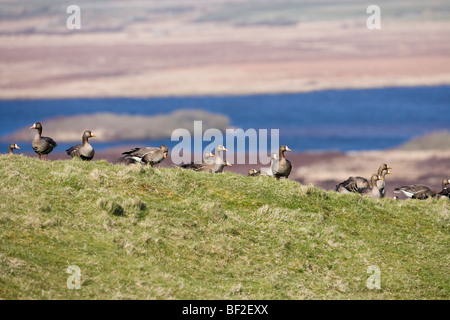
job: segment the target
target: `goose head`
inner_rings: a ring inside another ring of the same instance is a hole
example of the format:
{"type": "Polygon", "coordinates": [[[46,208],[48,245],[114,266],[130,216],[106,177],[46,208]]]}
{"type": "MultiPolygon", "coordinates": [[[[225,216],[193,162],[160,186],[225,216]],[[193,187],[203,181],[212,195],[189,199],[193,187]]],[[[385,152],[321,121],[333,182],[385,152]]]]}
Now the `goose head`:
{"type": "Polygon", "coordinates": [[[10,143],[10,148],[13,149],[20,149],[20,148],[17,144],[13,143],[11,145],[10,143]]]}
{"type": "Polygon", "coordinates": [[[164,154],[164,159],[167,158],[168,153],[168,149],[167,146],[163,145],[161,145],[160,148],[163,152],[164,154]]]}
{"type": "Polygon", "coordinates": [[[286,151],[293,151],[286,146],[287,145],[282,145],[280,148],[280,152],[284,152],[283,153],[286,151]]]}
{"type": "Polygon", "coordinates": [[[255,169],[250,169],[248,172],[248,176],[251,176],[257,174],[258,171],[255,169]]]}
{"type": "Polygon", "coordinates": [[[86,130],[83,134],[83,138],[87,138],[96,137],[96,133],[95,135],[91,130],[86,130]]]}
{"type": "Polygon", "coordinates": [[[216,147],[216,152],[229,151],[222,145],[220,145],[216,147]]]}
{"type": "Polygon", "coordinates": [[[378,170],[378,175],[383,175],[383,171],[384,173],[385,174],[390,174],[393,172],[389,171],[393,168],[391,167],[386,164],[382,164],[382,166],[381,164],[378,170]]]}
{"type": "Polygon", "coordinates": [[[383,177],[382,176],[377,174],[373,174],[371,177],[371,186],[373,189],[376,185],[377,187],[377,181],[383,180],[383,177]]]}
{"type": "Polygon", "coordinates": [[[446,187],[449,183],[450,185],[450,178],[446,178],[442,180],[442,190],[447,189],[446,187]]]}
{"type": "Polygon", "coordinates": [[[32,129],[42,130],[42,126],[40,122],[37,122],[33,124],[34,125],[29,128],[32,129]]]}

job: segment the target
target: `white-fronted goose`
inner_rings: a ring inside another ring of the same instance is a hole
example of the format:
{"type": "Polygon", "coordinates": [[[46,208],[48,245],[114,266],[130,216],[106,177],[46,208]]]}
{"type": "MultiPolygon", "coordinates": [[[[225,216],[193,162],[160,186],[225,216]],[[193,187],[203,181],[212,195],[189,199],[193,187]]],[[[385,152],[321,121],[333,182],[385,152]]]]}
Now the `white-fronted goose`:
{"type": "Polygon", "coordinates": [[[216,172],[219,173],[223,173],[224,166],[225,167],[227,166],[231,167],[232,165],[230,162],[226,161],[225,162],[221,168],[216,172]]]}
{"type": "MultiPolygon", "coordinates": [[[[215,157],[215,155],[213,153],[209,152],[205,152],[203,158],[202,162],[200,164],[204,165],[211,164],[213,160],[211,158],[215,157]]],[[[199,163],[190,162],[192,163],[180,165],[181,168],[186,169],[196,169],[199,163]]]]}
{"type": "Polygon", "coordinates": [[[385,186],[385,176],[392,173],[391,170],[392,168],[386,164],[382,164],[379,168],[378,171],[378,175],[382,177],[383,179],[378,181],[380,192],[381,194],[381,198],[384,198],[386,193],[385,186]]]}
{"type": "Polygon", "coordinates": [[[228,151],[224,146],[220,145],[216,147],[215,154],[215,160],[213,163],[209,164],[205,163],[194,164],[190,167],[186,169],[191,169],[197,171],[207,172],[214,173],[222,172],[223,168],[226,164],[223,160],[222,157],[222,152],[224,151],[228,151]]]}
{"type": "Polygon", "coordinates": [[[421,200],[426,199],[429,197],[434,197],[436,196],[436,192],[432,190],[427,186],[423,185],[410,185],[408,186],[403,186],[394,189],[394,193],[402,193],[406,196],[413,199],[419,199],[421,200]]]}
{"type": "Polygon", "coordinates": [[[259,176],[261,174],[261,170],[257,171],[259,170],[254,169],[250,169],[248,172],[248,175],[246,176],[259,176]]]}
{"type": "Polygon", "coordinates": [[[161,145],[160,148],[154,147],[135,148],[129,151],[121,153],[133,159],[137,162],[141,162],[148,165],[152,167],[156,164],[160,163],[162,161],[167,157],[168,153],[168,149],[165,145],[161,145]]]}
{"type": "Polygon", "coordinates": [[[287,145],[282,145],[279,150],[279,157],[278,161],[274,161],[272,167],[272,171],[275,178],[276,179],[284,178],[287,179],[292,169],[292,165],[291,165],[290,161],[285,158],[284,153],[287,151],[293,151],[286,146],[287,145]]]}
{"type": "Polygon", "coordinates": [[[45,155],[45,160],[47,160],[48,155],[57,145],[57,144],[52,138],[46,137],[42,137],[42,126],[40,122],[36,122],[29,128],[32,129],[36,129],[37,131],[34,138],[32,142],[32,146],[34,150],[38,155],[40,160],[42,155],[45,155]]]}
{"type": "Polygon", "coordinates": [[[361,195],[365,195],[373,197],[378,199],[382,197],[381,192],[381,187],[379,181],[383,180],[382,176],[377,174],[373,174],[370,181],[370,187],[363,188],[358,190],[358,191],[361,195]]]}
{"type": "Polygon", "coordinates": [[[8,154],[13,154],[13,150],[16,149],[20,149],[20,148],[17,144],[13,143],[11,143],[9,147],[8,154]]]}
{"type": "Polygon", "coordinates": [[[89,144],[88,139],[91,137],[96,137],[96,135],[90,130],[85,130],[82,136],[82,144],[76,145],[66,150],[66,153],[72,157],[72,158],[77,157],[81,158],[82,160],[91,161],[95,154],[95,151],[91,145],[89,144]]]}
{"type": "MultiPolygon", "coordinates": [[[[337,185],[335,191],[341,193],[358,192],[358,190],[371,187],[370,181],[362,177],[358,176],[354,177],[352,176],[346,180],[337,185]]],[[[382,180],[378,180],[379,187],[382,197],[386,196],[385,195],[385,175],[391,173],[391,167],[386,164],[381,164],[378,169],[377,174],[383,178],[382,180]]]]}
{"type": "Polygon", "coordinates": [[[443,179],[442,182],[442,191],[438,194],[440,198],[443,197],[445,197],[450,198],[450,188],[446,188],[448,187],[446,186],[450,184],[450,178],[446,179],[443,179]]]}

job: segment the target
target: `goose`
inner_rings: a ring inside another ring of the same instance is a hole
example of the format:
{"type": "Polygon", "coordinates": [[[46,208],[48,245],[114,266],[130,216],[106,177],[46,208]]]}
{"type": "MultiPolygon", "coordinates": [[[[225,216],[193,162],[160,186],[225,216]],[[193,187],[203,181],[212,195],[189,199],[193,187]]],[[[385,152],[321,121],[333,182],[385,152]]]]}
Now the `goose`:
{"type": "Polygon", "coordinates": [[[32,129],[36,129],[37,131],[34,138],[32,142],[32,146],[34,150],[38,155],[40,160],[42,155],[45,155],[45,160],[47,160],[48,156],[48,155],[57,145],[57,144],[52,138],[46,137],[42,137],[42,130],[43,128],[40,122],[36,122],[29,128],[32,129]]]}
{"type": "Polygon", "coordinates": [[[382,176],[377,174],[373,174],[370,181],[370,187],[367,187],[359,189],[358,192],[359,194],[364,195],[370,196],[378,199],[382,197],[381,192],[381,187],[379,183],[378,182],[384,179],[383,178],[382,176]]]}
{"type": "MultiPolygon", "coordinates": [[[[212,159],[210,159],[216,156],[214,154],[210,152],[206,152],[203,157],[204,159],[201,163],[202,165],[206,165],[211,163],[212,159]]],[[[181,168],[186,169],[193,169],[197,167],[198,163],[190,162],[192,163],[180,165],[181,168]]]]}
{"type": "Polygon", "coordinates": [[[230,162],[226,161],[225,161],[224,165],[216,172],[219,173],[223,173],[223,171],[224,167],[228,166],[231,167],[232,165],[230,162]]]}
{"type": "MultiPolygon", "coordinates": [[[[371,188],[370,181],[362,177],[358,176],[355,177],[351,176],[346,180],[336,185],[335,191],[341,193],[358,192],[359,189],[367,188],[371,188]]],[[[381,180],[377,180],[380,185],[380,191],[383,198],[385,195],[385,175],[391,173],[391,167],[386,164],[381,164],[378,169],[377,174],[384,178],[381,180]]]]}
{"type": "Polygon", "coordinates": [[[248,171],[248,175],[246,176],[259,176],[261,174],[261,170],[257,171],[256,169],[251,169],[248,171]]]}
{"type": "Polygon", "coordinates": [[[402,186],[394,189],[394,193],[402,193],[406,196],[413,199],[419,199],[421,200],[426,199],[429,197],[434,197],[436,196],[436,192],[432,190],[427,186],[423,185],[410,185],[408,186],[402,186]]]}
{"type": "Polygon", "coordinates": [[[450,198],[450,188],[445,187],[449,184],[450,184],[450,178],[447,179],[443,179],[442,182],[442,191],[438,193],[438,194],[440,198],[445,197],[450,198]]]}
{"type": "Polygon", "coordinates": [[[293,151],[286,146],[287,145],[282,145],[279,150],[279,159],[278,161],[274,161],[272,167],[271,165],[272,171],[272,172],[276,180],[280,179],[282,177],[286,179],[288,179],[288,177],[292,169],[292,166],[289,160],[286,159],[284,155],[285,151],[293,151]]]}
{"type": "Polygon", "coordinates": [[[20,148],[17,144],[13,143],[11,143],[9,147],[8,154],[13,154],[13,150],[16,149],[20,149],[20,148]]]}
{"type": "MultiPolygon", "coordinates": [[[[121,153],[127,157],[131,158],[137,162],[141,162],[144,164],[150,165],[152,168],[156,164],[160,163],[162,161],[167,157],[168,153],[168,149],[165,145],[161,145],[160,148],[154,147],[134,148],[129,151],[121,153]]],[[[130,160],[125,160],[128,161],[130,160]]]]}
{"type": "Polygon", "coordinates": [[[228,151],[224,146],[220,145],[216,147],[215,157],[215,161],[214,162],[209,164],[207,163],[191,164],[193,165],[186,169],[191,169],[196,171],[200,171],[214,173],[222,172],[225,165],[227,165],[228,164],[223,161],[221,154],[224,151],[228,151]]]}
{"type": "Polygon", "coordinates": [[[91,137],[96,137],[96,135],[90,130],[85,130],[82,136],[82,144],[76,145],[66,150],[66,153],[73,158],[78,157],[82,159],[82,160],[91,161],[95,154],[95,151],[91,145],[89,144],[88,139],[91,137]]]}

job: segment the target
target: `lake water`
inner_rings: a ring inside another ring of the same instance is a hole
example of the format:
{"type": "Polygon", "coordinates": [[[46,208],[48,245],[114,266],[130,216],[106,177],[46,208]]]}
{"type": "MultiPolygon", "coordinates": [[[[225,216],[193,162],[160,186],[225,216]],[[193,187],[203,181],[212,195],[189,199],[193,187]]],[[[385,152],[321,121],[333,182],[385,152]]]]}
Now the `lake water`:
{"type": "MultiPolygon", "coordinates": [[[[155,98],[107,98],[85,99],[27,100],[0,100],[0,135],[2,139],[22,127],[28,127],[38,121],[43,122],[45,136],[45,120],[52,117],[103,112],[114,112],[119,114],[148,115],[167,113],[183,108],[204,110],[227,115],[231,121],[231,126],[245,129],[280,129],[280,144],[285,144],[295,151],[320,150],[338,150],[342,151],[383,149],[395,147],[414,137],[437,130],[450,129],[450,86],[425,87],[333,90],[293,94],[271,94],[231,96],[179,97],[155,98]]],[[[131,142],[137,146],[166,144],[171,148],[177,143],[167,139],[155,141],[139,141],[131,142]]],[[[120,145],[129,145],[130,141],[103,143],[96,143],[92,140],[94,147],[98,150],[120,145]]],[[[21,151],[32,151],[31,142],[20,142],[21,151]]],[[[63,151],[75,143],[60,143],[55,151],[63,151]]],[[[6,152],[10,141],[0,141],[0,152],[6,152]]]]}

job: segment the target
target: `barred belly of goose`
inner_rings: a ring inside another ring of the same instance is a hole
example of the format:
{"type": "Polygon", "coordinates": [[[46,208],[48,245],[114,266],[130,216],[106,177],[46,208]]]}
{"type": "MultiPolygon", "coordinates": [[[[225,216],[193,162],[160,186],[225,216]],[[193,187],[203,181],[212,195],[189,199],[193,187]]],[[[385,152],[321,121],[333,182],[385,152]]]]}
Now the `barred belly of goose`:
{"type": "Polygon", "coordinates": [[[82,136],[82,144],[76,145],[66,150],[66,153],[73,158],[76,157],[80,158],[83,160],[88,161],[92,160],[95,154],[95,151],[91,145],[89,144],[88,139],[92,137],[96,137],[96,135],[90,130],[85,130],[82,136]]]}

